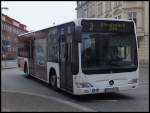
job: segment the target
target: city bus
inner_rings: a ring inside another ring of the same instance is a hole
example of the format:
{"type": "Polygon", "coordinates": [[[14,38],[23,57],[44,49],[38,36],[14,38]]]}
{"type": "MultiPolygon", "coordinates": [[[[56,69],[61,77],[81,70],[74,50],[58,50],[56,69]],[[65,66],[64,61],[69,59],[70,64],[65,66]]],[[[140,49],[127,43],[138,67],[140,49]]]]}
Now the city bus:
{"type": "Polygon", "coordinates": [[[63,90],[74,95],[83,95],[92,94],[107,93],[123,91],[123,90],[136,89],[139,84],[139,68],[138,51],[136,31],[135,25],[132,20],[116,19],[85,18],[81,18],[73,21],[68,22],[58,25],[43,29],[22,34],[18,36],[18,67],[24,72],[26,76],[31,76],[49,84],[54,90],[59,89],[63,90]]]}

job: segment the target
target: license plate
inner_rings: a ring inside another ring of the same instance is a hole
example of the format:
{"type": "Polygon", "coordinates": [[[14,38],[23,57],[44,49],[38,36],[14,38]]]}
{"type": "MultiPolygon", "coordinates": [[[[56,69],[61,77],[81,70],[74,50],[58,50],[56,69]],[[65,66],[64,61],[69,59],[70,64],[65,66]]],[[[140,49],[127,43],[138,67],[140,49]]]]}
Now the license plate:
{"type": "Polygon", "coordinates": [[[105,91],[106,93],[111,92],[117,92],[119,90],[116,86],[115,88],[105,88],[105,91]]]}
{"type": "Polygon", "coordinates": [[[94,88],[93,90],[92,88],[92,93],[98,93],[99,91],[99,89],[98,88],[94,88]]]}

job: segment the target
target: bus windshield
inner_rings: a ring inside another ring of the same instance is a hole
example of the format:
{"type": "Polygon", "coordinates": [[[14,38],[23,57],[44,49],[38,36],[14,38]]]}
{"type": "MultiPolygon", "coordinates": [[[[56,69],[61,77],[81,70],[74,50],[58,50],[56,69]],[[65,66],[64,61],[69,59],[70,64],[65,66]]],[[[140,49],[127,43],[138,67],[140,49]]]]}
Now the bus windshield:
{"type": "Polygon", "coordinates": [[[91,74],[108,73],[127,72],[131,71],[136,70],[137,66],[137,60],[136,41],[135,36],[134,34],[116,33],[96,33],[88,32],[84,32],[82,33],[81,52],[81,61],[82,69],[83,73],[87,74],[91,74]]]}

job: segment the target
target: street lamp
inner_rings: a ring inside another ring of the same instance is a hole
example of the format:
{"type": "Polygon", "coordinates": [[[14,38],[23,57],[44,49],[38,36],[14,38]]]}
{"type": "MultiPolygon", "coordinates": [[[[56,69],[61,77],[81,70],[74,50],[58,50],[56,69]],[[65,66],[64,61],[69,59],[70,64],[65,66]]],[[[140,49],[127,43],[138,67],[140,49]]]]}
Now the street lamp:
{"type": "MultiPolygon", "coordinates": [[[[2,35],[3,37],[2,32],[2,12],[1,15],[1,53],[2,51],[2,35]]],[[[8,10],[8,8],[6,7],[1,7],[1,10],[5,9],[3,10],[8,10]]],[[[6,68],[6,61],[4,61],[5,65],[6,68]]],[[[2,55],[1,57],[1,61],[2,61],[2,55]]],[[[4,53],[5,55],[5,51],[4,49],[4,53]]],[[[6,58],[6,56],[4,57],[6,58]]],[[[6,60],[7,59],[5,59],[5,60],[6,60]]],[[[1,63],[2,63],[3,62],[1,62],[1,63]]],[[[1,64],[1,66],[2,66],[2,65],[1,64]]]]}

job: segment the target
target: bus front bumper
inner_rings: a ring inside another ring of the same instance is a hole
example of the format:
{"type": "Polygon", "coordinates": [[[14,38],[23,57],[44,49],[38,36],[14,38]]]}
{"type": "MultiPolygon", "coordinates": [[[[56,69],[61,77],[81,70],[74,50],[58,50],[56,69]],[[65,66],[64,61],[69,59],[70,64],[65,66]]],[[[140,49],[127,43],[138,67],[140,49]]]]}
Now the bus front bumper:
{"type": "Polygon", "coordinates": [[[83,95],[92,94],[107,93],[114,93],[112,92],[116,93],[124,90],[136,89],[138,86],[137,82],[136,84],[129,84],[124,86],[120,86],[114,87],[116,86],[112,87],[100,88],[95,87],[85,88],[76,88],[75,92],[74,90],[74,95],[83,95]]]}

